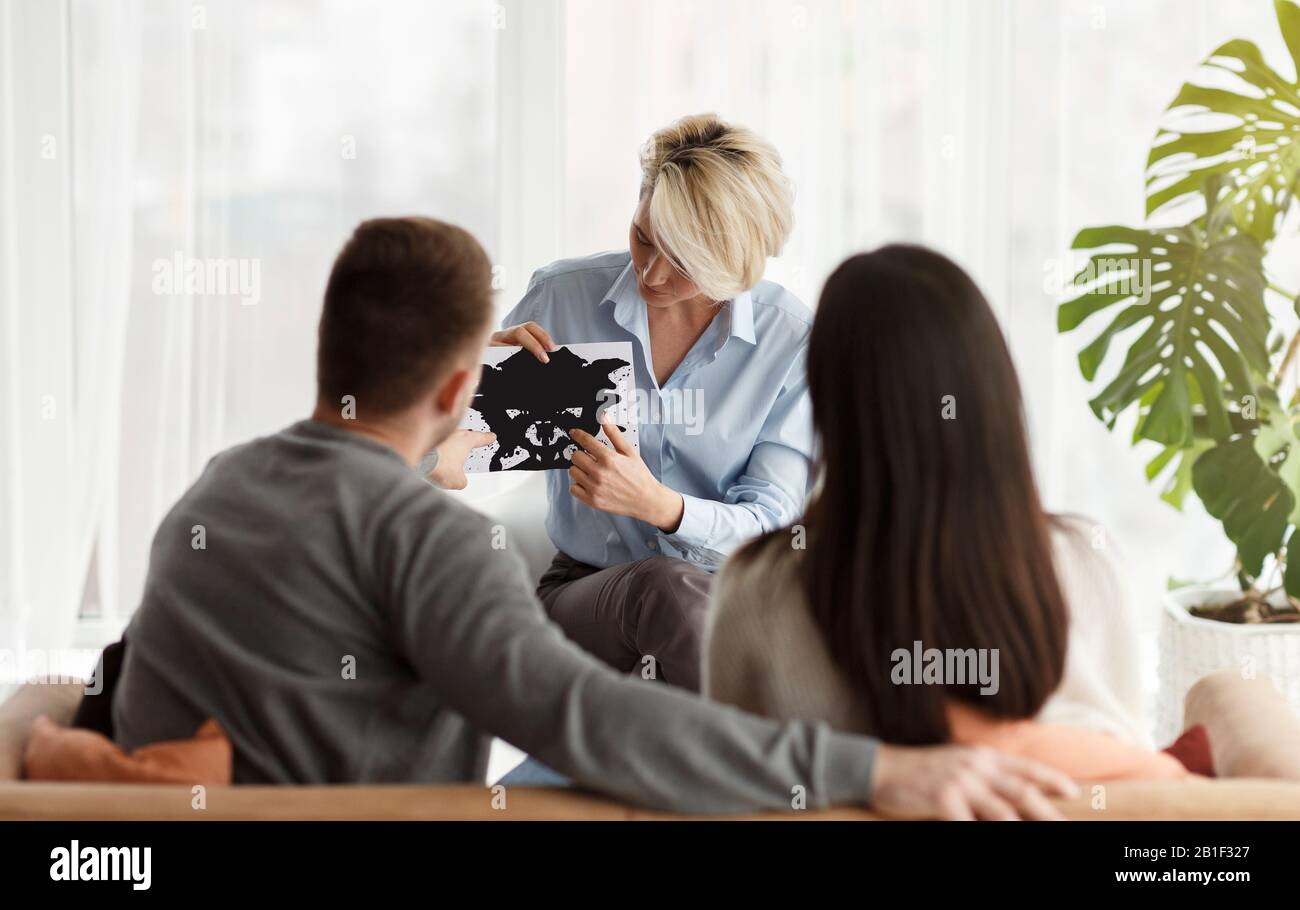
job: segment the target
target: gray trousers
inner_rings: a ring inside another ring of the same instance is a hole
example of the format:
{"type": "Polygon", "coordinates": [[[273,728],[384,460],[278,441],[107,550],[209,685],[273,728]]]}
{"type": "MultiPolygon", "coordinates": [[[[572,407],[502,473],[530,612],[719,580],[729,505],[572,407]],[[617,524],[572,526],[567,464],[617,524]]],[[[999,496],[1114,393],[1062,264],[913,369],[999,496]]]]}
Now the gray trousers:
{"type": "Polygon", "coordinates": [[[695,692],[701,689],[701,644],[713,575],[681,559],[659,556],[604,569],[586,565],[560,552],[540,581],[536,592],[547,612],[571,640],[616,669],[652,677],[695,692]]]}

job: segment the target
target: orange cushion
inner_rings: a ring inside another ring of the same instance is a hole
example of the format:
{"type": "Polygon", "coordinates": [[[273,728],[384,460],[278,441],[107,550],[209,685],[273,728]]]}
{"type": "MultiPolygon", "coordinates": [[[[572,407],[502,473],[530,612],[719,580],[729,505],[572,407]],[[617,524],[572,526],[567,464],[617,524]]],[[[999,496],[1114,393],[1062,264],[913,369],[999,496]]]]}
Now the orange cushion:
{"type": "Polygon", "coordinates": [[[993,717],[964,703],[948,701],[947,714],[953,741],[967,745],[985,745],[1003,752],[1037,760],[1079,780],[1178,779],[1193,776],[1182,763],[1170,755],[1128,745],[1105,733],[1081,728],[1044,724],[1031,720],[1011,720],[993,717]]]}
{"type": "Polygon", "coordinates": [[[191,739],[161,742],[143,746],[129,754],[111,740],[94,730],[62,727],[43,715],[34,719],[25,752],[25,777],[30,780],[135,783],[166,783],[222,785],[231,783],[232,746],[221,727],[212,718],[205,722],[191,739]]]}

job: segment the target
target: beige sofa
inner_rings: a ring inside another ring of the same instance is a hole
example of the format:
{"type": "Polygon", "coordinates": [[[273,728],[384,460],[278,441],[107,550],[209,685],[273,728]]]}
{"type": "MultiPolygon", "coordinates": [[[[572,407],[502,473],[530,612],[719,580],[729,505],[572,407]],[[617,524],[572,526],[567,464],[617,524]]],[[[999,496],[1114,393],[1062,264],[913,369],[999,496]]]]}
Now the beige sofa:
{"type": "MultiPolygon", "coordinates": [[[[80,686],[25,686],[0,707],[0,820],[415,820],[643,820],[675,818],[577,792],[521,788],[500,792],[481,786],[236,786],[207,788],[205,809],[193,809],[194,796],[189,787],[115,784],[40,783],[22,780],[22,757],[32,719],[40,713],[67,724],[81,695],[80,686]]],[[[1058,803],[1068,818],[1079,820],[1192,819],[1219,820],[1265,820],[1300,819],[1300,723],[1262,689],[1219,684],[1212,676],[1193,689],[1186,702],[1189,724],[1242,715],[1243,700],[1251,705],[1252,723],[1232,725],[1233,735],[1219,737],[1214,750],[1216,766],[1247,775],[1269,775],[1187,783],[1121,782],[1083,786],[1079,798],[1058,803]]],[[[846,807],[829,810],[755,814],[745,818],[792,820],[877,820],[881,817],[865,810],[846,807]]]]}

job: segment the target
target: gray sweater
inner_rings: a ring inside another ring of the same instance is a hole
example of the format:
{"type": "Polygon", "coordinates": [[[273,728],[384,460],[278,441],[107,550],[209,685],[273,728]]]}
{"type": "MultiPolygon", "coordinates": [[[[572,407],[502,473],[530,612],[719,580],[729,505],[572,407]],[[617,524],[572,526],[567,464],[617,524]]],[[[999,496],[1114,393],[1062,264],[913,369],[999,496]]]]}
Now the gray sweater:
{"type": "Polygon", "coordinates": [[[232,740],[236,782],[482,782],[491,734],[499,736],[584,785],[649,806],[693,813],[788,807],[800,786],[809,806],[867,801],[877,742],[812,723],[783,723],[760,719],[660,684],[616,674],[571,644],[543,614],[517,555],[495,547],[491,522],[429,485],[392,450],[348,431],[305,420],[286,430],[218,454],[162,522],[154,540],[144,598],[127,632],[130,644],[114,705],[115,734],[124,747],[190,736],[208,716],[217,719],[232,740]]]}

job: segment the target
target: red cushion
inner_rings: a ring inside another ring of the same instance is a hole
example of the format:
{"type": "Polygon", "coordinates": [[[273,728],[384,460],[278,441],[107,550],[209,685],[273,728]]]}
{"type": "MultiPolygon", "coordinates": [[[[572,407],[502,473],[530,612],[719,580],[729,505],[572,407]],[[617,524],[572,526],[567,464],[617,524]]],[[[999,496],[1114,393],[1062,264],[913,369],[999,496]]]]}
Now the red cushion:
{"type": "Polygon", "coordinates": [[[1164,751],[1178,760],[1191,772],[1209,777],[1216,777],[1208,735],[1203,725],[1197,724],[1187,729],[1164,751]]]}

